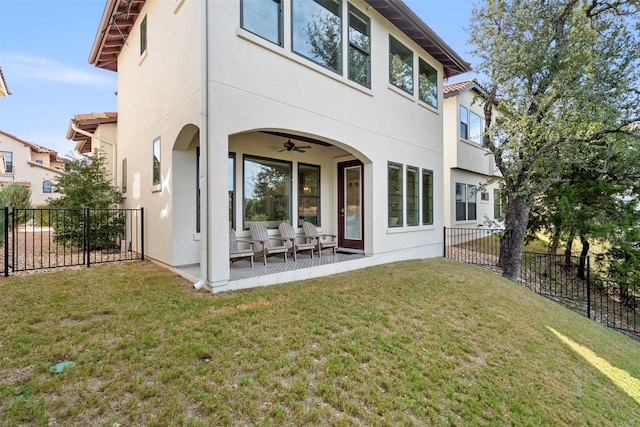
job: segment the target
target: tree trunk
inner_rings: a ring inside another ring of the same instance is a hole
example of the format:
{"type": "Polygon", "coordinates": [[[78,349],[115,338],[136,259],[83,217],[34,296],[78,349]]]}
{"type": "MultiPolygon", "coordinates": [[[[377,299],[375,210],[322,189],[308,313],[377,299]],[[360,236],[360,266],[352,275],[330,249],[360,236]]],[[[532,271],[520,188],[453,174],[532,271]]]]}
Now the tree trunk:
{"type": "Polygon", "coordinates": [[[528,223],[530,207],[526,196],[520,196],[516,195],[511,197],[507,204],[506,220],[505,221],[506,228],[504,236],[501,241],[500,254],[500,264],[503,269],[503,276],[515,281],[517,280],[520,268],[523,246],[528,223]]]}
{"type": "Polygon", "coordinates": [[[579,279],[584,280],[586,279],[585,267],[586,265],[586,258],[588,254],[590,246],[589,242],[583,234],[580,234],[580,238],[582,245],[582,249],[579,262],[579,266],[577,275],[579,279]]]}
{"type": "Polygon", "coordinates": [[[560,226],[556,226],[553,236],[552,236],[550,244],[548,248],[548,254],[549,254],[546,267],[545,275],[550,276],[554,266],[558,248],[560,240],[561,230],[560,226]]]}
{"type": "Polygon", "coordinates": [[[572,247],[575,237],[575,231],[572,227],[567,241],[567,245],[565,251],[565,267],[569,268],[572,264],[572,247]]]}

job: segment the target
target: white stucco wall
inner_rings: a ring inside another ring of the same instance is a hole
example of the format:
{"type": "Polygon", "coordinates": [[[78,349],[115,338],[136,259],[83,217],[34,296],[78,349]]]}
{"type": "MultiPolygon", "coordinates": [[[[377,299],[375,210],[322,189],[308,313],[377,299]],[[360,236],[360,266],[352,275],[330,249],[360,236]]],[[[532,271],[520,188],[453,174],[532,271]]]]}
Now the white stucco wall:
{"type": "MultiPolygon", "coordinates": [[[[243,154],[321,165],[321,202],[322,230],[335,234],[337,226],[337,163],[357,158],[364,163],[365,254],[386,260],[439,256],[442,252],[442,227],[444,223],[444,198],[442,65],[360,0],[351,3],[371,18],[371,89],[365,88],[295,53],[291,49],[290,2],[284,1],[284,46],[280,47],[240,28],[240,7],[236,1],[209,1],[208,18],[209,69],[208,80],[209,243],[209,279],[223,290],[229,277],[228,242],[228,181],[227,172],[228,152],[235,152],[237,165],[236,186],[241,190],[243,154]],[[388,161],[434,171],[434,224],[411,227],[387,228],[387,165],[388,161]],[[438,71],[438,108],[430,107],[389,84],[389,33],[414,52],[414,68],[417,77],[418,58],[422,58],[438,71]],[[308,136],[333,145],[329,147],[316,146],[305,155],[274,150],[284,140],[258,131],[274,131],[308,136]]],[[[128,173],[126,207],[145,207],[145,245],[148,256],[173,266],[198,263],[199,236],[194,232],[195,216],[195,143],[180,141],[184,127],[199,126],[200,25],[200,2],[185,1],[175,14],[175,2],[147,2],[120,56],[118,66],[118,167],[126,157],[128,173]],[[152,143],[159,136],[161,140],[162,186],[152,186],[152,143]],[[148,51],[141,56],[139,50],[139,23],[147,15],[148,51]]],[[[236,207],[237,220],[241,222],[242,208],[239,203],[236,207]]],[[[348,3],[344,1],[342,17],[346,17],[348,3]]],[[[293,195],[294,207],[297,199],[294,185],[293,195]]],[[[347,52],[345,34],[343,53],[347,52]]]]}

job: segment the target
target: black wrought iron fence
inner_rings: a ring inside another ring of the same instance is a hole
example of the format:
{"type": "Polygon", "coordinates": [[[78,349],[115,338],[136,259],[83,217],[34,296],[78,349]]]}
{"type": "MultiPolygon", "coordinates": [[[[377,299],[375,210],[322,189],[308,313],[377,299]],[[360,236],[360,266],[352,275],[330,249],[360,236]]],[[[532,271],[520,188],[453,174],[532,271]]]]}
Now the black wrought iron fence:
{"type": "Polygon", "coordinates": [[[0,215],[0,220],[3,224],[1,262],[2,273],[7,276],[12,272],[73,266],[120,261],[144,260],[144,209],[93,209],[89,208],[75,209],[13,209],[5,208],[0,215]]]}
{"type": "MultiPolygon", "coordinates": [[[[591,276],[591,265],[589,257],[582,257],[523,252],[519,277],[520,283],[537,293],[554,300],[588,317],[631,336],[640,340],[640,284],[625,283],[591,276]]],[[[508,239],[503,230],[444,228],[444,256],[457,261],[489,268],[496,272],[500,272],[499,258],[501,239],[508,239]]]]}

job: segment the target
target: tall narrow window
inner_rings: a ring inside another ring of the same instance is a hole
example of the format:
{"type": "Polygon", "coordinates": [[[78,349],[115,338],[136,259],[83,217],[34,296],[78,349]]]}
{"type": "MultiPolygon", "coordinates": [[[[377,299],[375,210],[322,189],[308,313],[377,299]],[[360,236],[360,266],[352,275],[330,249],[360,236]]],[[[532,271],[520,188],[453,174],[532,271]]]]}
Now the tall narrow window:
{"type": "Polygon", "coordinates": [[[317,226],[320,226],[320,166],[310,165],[300,163],[298,166],[298,194],[299,200],[298,204],[299,214],[299,225],[303,224],[305,220],[310,222],[317,226]]]}
{"type": "Polygon", "coordinates": [[[456,183],[455,201],[456,211],[456,221],[465,221],[467,218],[466,206],[467,196],[467,191],[466,193],[467,188],[466,184],[460,183],[456,183]]]}
{"type": "Polygon", "coordinates": [[[422,101],[435,108],[438,108],[437,71],[423,60],[420,57],[419,62],[419,99],[422,101]]]}
{"type": "Polygon", "coordinates": [[[52,191],[52,182],[48,180],[44,180],[46,181],[43,181],[43,193],[51,193],[52,191]]]}
{"type": "Polygon", "coordinates": [[[410,94],[413,94],[413,52],[393,37],[390,35],[390,45],[389,50],[390,54],[389,63],[389,67],[390,83],[402,90],[410,94]]]}
{"type": "Polygon", "coordinates": [[[477,187],[474,185],[467,185],[467,212],[468,210],[467,220],[477,220],[477,187]]]}
{"type": "Polygon", "coordinates": [[[140,29],[140,55],[142,55],[147,49],[147,16],[145,15],[141,22],[140,29]]]}
{"type": "Polygon", "coordinates": [[[422,173],[422,225],[428,225],[433,224],[433,172],[429,170],[423,170],[422,173]]]}
{"type": "Polygon", "coordinates": [[[349,5],[349,54],[348,75],[349,79],[365,87],[370,87],[370,21],[368,17],[351,5],[349,5]]]}
{"type": "Polygon", "coordinates": [[[161,155],[160,138],[158,138],[153,141],[153,185],[159,185],[161,182],[161,155]]]}
{"type": "Polygon", "coordinates": [[[388,227],[399,227],[403,226],[403,183],[402,172],[403,168],[402,165],[393,163],[388,163],[388,227]]]}
{"type": "Polygon", "coordinates": [[[342,73],[342,33],[341,0],[293,0],[292,5],[292,47],[293,51],[327,68],[340,74],[342,73]]]}
{"type": "Polygon", "coordinates": [[[479,115],[471,111],[469,113],[469,139],[470,141],[482,146],[483,134],[481,126],[482,121],[480,115],[479,115]]]}
{"type": "Polygon", "coordinates": [[[494,197],[494,219],[498,220],[502,220],[504,217],[504,209],[503,192],[499,189],[494,189],[493,193],[494,197]]]}
{"type": "Polygon", "coordinates": [[[241,0],[241,27],[275,44],[282,46],[282,31],[283,13],[281,0],[241,0]]]}
{"type": "Polygon", "coordinates": [[[127,160],[126,158],[122,160],[121,183],[121,190],[123,194],[127,194],[127,160]]]}
{"type": "Polygon", "coordinates": [[[290,185],[292,178],[292,167],[290,162],[280,160],[263,158],[245,155],[244,160],[244,228],[248,229],[252,223],[260,223],[269,228],[277,228],[280,222],[285,221],[291,223],[291,190],[290,185]]]}
{"type": "Polygon", "coordinates": [[[229,153],[228,158],[228,192],[229,214],[229,223],[230,227],[234,229],[236,228],[235,210],[236,203],[235,178],[236,172],[235,174],[236,167],[235,165],[236,157],[235,153],[229,153]]]}
{"type": "Polygon", "coordinates": [[[407,167],[406,172],[406,194],[407,226],[415,226],[419,225],[419,205],[420,201],[419,190],[419,170],[415,167],[407,167]]]}
{"type": "Polygon", "coordinates": [[[8,173],[12,173],[14,172],[13,167],[13,162],[12,157],[13,159],[13,153],[9,151],[0,151],[0,153],[4,156],[6,168],[5,172],[8,173]]]}
{"type": "Polygon", "coordinates": [[[465,107],[461,105],[460,108],[460,138],[463,139],[468,139],[469,135],[468,114],[468,109],[465,107]]]}

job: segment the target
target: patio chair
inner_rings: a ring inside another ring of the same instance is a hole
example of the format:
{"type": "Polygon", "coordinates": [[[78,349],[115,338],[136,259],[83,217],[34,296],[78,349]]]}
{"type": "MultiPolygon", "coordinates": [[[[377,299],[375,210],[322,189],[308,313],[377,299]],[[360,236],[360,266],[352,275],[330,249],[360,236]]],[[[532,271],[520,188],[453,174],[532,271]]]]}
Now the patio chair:
{"type": "Polygon", "coordinates": [[[302,251],[309,250],[311,254],[311,258],[313,259],[313,254],[315,247],[315,243],[305,242],[298,242],[298,238],[303,236],[297,236],[294,228],[290,223],[282,222],[279,226],[279,230],[282,238],[288,239],[285,243],[286,245],[293,254],[295,260],[297,260],[297,252],[302,251]]]}
{"type": "Polygon", "coordinates": [[[288,248],[284,242],[287,240],[279,236],[270,236],[266,227],[261,224],[250,224],[250,232],[253,243],[254,256],[262,256],[264,265],[267,265],[267,257],[276,254],[284,254],[284,261],[286,264],[287,258],[288,248]],[[271,242],[278,239],[282,244],[280,245],[276,245],[271,242]]]}
{"type": "Polygon", "coordinates": [[[254,254],[253,248],[252,246],[254,241],[250,240],[236,239],[235,229],[230,228],[229,237],[229,252],[230,262],[232,263],[238,259],[245,258],[250,258],[251,267],[253,268],[254,254]],[[238,244],[240,242],[246,243],[250,244],[248,248],[240,248],[238,244]]]}
{"type": "Polygon", "coordinates": [[[303,224],[303,229],[308,242],[313,244],[316,249],[317,247],[319,257],[321,257],[321,251],[326,248],[333,248],[333,255],[336,256],[337,244],[337,236],[332,234],[319,234],[315,225],[309,222],[305,221],[303,224]]]}

